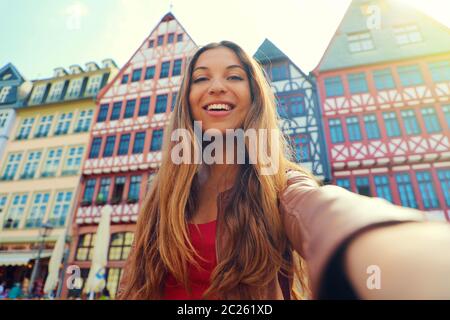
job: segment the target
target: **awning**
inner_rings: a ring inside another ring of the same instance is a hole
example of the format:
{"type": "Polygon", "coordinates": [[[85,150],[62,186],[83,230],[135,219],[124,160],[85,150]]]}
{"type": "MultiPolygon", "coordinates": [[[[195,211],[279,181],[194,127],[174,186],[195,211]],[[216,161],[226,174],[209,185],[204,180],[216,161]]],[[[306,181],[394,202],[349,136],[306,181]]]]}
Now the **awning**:
{"type": "MultiPolygon", "coordinates": [[[[37,253],[36,251],[30,252],[19,252],[15,251],[17,252],[0,252],[0,266],[14,266],[27,265],[30,260],[38,258],[37,257],[37,253]]],[[[51,256],[51,250],[50,252],[46,251],[42,251],[44,252],[41,252],[41,258],[47,258],[51,256]]]]}

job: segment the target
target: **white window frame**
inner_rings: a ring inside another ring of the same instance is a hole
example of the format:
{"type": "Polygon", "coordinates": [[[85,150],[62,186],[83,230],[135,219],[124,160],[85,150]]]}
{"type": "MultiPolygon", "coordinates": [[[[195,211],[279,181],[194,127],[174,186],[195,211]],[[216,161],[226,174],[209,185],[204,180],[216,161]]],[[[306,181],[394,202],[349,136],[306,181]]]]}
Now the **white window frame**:
{"type": "Polygon", "coordinates": [[[63,153],[63,147],[59,147],[55,148],[48,149],[41,173],[41,177],[52,177],[56,176],[59,170],[60,165],[63,153]]]}
{"type": "Polygon", "coordinates": [[[87,96],[96,95],[98,92],[100,88],[102,79],[102,74],[98,75],[95,75],[90,77],[87,84],[86,89],[85,96],[87,96]]]}
{"type": "Polygon", "coordinates": [[[399,45],[404,45],[422,42],[423,41],[423,37],[418,26],[415,24],[409,24],[411,25],[406,25],[394,27],[393,29],[396,42],[399,45]]]}
{"type": "Polygon", "coordinates": [[[68,88],[66,97],[67,99],[71,99],[78,98],[81,91],[82,84],[83,82],[83,78],[79,78],[77,79],[73,79],[70,83],[68,88]]]}
{"type": "Polygon", "coordinates": [[[13,219],[13,221],[18,221],[17,225],[14,227],[7,228],[10,229],[16,229],[20,228],[21,224],[25,211],[28,201],[28,193],[17,193],[12,195],[11,202],[3,222],[5,228],[5,225],[8,220],[9,219],[13,219]],[[17,204],[13,203],[17,200],[15,199],[19,200],[17,204]]]}
{"type": "Polygon", "coordinates": [[[37,173],[39,169],[39,165],[41,161],[42,155],[42,150],[35,150],[27,152],[26,161],[24,164],[21,175],[20,176],[21,179],[32,179],[36,177],[36,173],[37,173]]]}
{"type": "Polygon", "coordinates": [[[88,132],[93,118],[94,111],[91,109],[85,109],[80,111],[78,117],[74,131],[75,132],[88,132]]]}
{"type": "Polygon", "coordinates": [[[77,175],[81,166],[84,154],[85,148],[84,146],[71,146],[67,149],[66,153],[66,157],[63,169],[62,175],[77,175]]]}
{"type": "Polygon", "coordinates": [[[37,138],[42,137],[46,137],[49,135],[52,125],[54,117],[54,115],[45,115],[40,117],[39,122],[35,130],[35,135],[33,135],[37,138]]]}
{"type": "Polygon", "coordinates": [[[53,205],[49,217],[48,222],[57,228],[62,228],[67,224],[67,220],[69,216],[72,202],[74,197],[74,190],[58,190],[55,192],[53,205]],[[65,217],[63,226],[55,223],[56,220],[60,220],[64,211],[65,209],[65,217]],[[61,193],[62,195],[62,201],[59,201],[58,198],[61,193]],[[70,199],[66,199],[69,192],[70,194],[70,199]]]}
{"type": "Polygon", "coordinates": [[[54,135],[61,135],[68,134],[71,126],[71,124],[73,117],[73,112],[64,112],[59,115],[58,118],[57,124],[54,133],[54,135]],[[64,127],[68,129],[63,132],[64,127]]]}
{"type": "Polygon", "coordinates": [[[37,85],[33,91],[32,97],[31,97],[30,102],[31,106],[33,104],[37,104],[42,102],[42,99],[45,93],[46,85],[47,84],[39,84],[41,85],[37,85]]]}
{"type": "Polygon", "coordinates": [[[375,49],[375,46],[370,32],[361,32],[363,33],[348,34],[347,38],[349,51],[352,53],[364,52],[369,51],[375,49]]]}
{"type": "Polygon", "coordinates": [[[47,101],[48,102],[53,102],[61,100],[61,94],[63,90],[65,81],[60,81],[52,84],[49,95],[47,101]]]}
{"type": "Polygon", "coordinates": [[[23,153],[9,153],[7,157],[7,163],[6,163],[2,173],[2,179],[6,174],[8,170],[8,167],[12,167],[13,175],[8,175],[12,177],[10,180],[14,180],[16,176],[18,171],[19,171],[23,153]]]}
{"type": "Polygon", "coordinates": [[[27,118],[22,119],[20,127],[18,129],[18,133],[16,137],[16,139],[28,139],[32,130],[34,124],[35,118],[31,117],[27,117],[27,118]]]}
{"type": "Polygon", "coordinates": [[[3,87],[0,91],[0,103],[4,103],[6,100],[6,98],[10,92],[12,87],[10,86],[7,86],[3,87]]]}
{"type": "Polygon", "coordinates": [[[48,191],[41,191],[34,194],[31,201],[30,205],[31,207],[25,221],[25,228],[38,228],[42,225],[46,215],[48,209],[48,205],[50,198],[51,193],[48,191]],[[34,222],[30,227],[28,222],[34,222]],[[37,220],[41,220],[38,225],[37,220]]]}

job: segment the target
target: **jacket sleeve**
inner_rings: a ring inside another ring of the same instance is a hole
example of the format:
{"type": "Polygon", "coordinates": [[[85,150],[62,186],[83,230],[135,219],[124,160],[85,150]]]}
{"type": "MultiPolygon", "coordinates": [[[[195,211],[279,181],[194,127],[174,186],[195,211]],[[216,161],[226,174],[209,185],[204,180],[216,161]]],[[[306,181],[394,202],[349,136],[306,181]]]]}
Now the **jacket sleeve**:
{"type": "MultiPolygon", "coordinates": [[[[332,261],[338,252],[343,250],[352,237],[372,227],[408,221],[421,221],[425,220],[424,212],[394,205],[382,198],[372,198],[353,193],[343,188],[333,185],[319,186],[316,181],[304,173],[297,171],[287,171],[288,183],[280,198],[280,206],[283,222],[287,236],[293,247],[306,261],[308,267],[311,290],[315,299],[324,298],[322,289],[329,286],[330,277],[326,274],[332,261]]],[[[330,279],[335,283],[340,283],[335,279],[330,279]]],[[[346,277],[342,274],[337,276],[346,277]]],[[[336,277],[336,272],[332,273],[336,277]]]]}

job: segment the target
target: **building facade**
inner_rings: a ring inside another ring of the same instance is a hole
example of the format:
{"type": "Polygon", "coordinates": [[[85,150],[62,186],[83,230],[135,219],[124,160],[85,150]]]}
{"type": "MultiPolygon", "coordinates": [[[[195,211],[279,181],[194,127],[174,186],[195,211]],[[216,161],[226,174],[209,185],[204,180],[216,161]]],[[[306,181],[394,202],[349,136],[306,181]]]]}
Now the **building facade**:
{"type": "Polygon", "coordinates": [[[0,278],[8,280],[8,287],[14,282],[23,282],[25,291],[35,262],[37,243],[44,241],[40,272],[35,279],[42,284],[46,277],[48,260],[57,239],[71,223],[71,214],[76,199],[81,175],[81,165],[87,149],[92,121],[95,110],[95,99],[99,91],[118,70],[114,62],[108,58],[100,67],[94,62],[87,63],[84,70],[78,65],[71,66],[69,73],[63,68],[56,68],[52,78],[34,81],[32,91],[23,104],[16,109],[15,121],[0,164],[0,203],[2,207],[0,230],[0,278]],[[51,231],[44,240],[41,236],[44,224],[52,226],[51,231]]]}
{"type": "Polygon", "coordinates": [[[333,177],[332,182],[350,190],[364,195],[381,197],[396,204],[426,211],[430,220],[450,220],[450,30],[406,5],[387,0],[353,0],[348,9],[320,62],[313,72],[316,78],[321,104],[328,151],[333,177]]]}
{"type": "Polygon", "coordinates": [[[181,25],[172,14],[167,13],[116,76],[101,92],[94,118],[87,156],[82,171],[81,191],[77,199],[73,225],[74,236],[70,252],[70,264],[80,267],[82,289],[66,290],[62,295],[68,297],[81,295],[90,268],[93,246],[102,208],[111,205],[111,238],[106,270],[107,286],[111,295],[115,296],[124,263],[128,255],[133,237],[135,225],[145,192],[153,174],[160,164],[163,134],[175,102],[187,59],[197,47],[181,25]]]}
{"type": "Polygon", "coordinates": [[[271,81],[271,85],[278,102],[277,108],[280,119],[280,126],[287,139],[291,144],[295,157],[293,160],[300,163],[322,181],[330,181],[330,175],[323,129],[321,112],[314,82],[305,74],[280,50],[270,41],[270,40],[265,39],[254,55],[254,58],[260,62],[264,68],[271,81]]]}
{"type": "Polygon", "coordinates": [[[13,125],[15,120],[15,109],[21,105],[28,95],[32,87],[31,82],[25,80],[12,63],[9,63],[0,69],[0,160],[2,156],[13,125]]]}

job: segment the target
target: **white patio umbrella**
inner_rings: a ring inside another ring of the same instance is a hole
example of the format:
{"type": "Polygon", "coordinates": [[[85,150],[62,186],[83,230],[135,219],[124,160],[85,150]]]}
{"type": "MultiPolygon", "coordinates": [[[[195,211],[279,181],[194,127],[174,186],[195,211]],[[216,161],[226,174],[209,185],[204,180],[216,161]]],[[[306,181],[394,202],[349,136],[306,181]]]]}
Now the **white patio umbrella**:
{"type": "Polygon", "coordinates": [[[66,231],[64,231],[59,237],[56,243],[52,254],[49,262],[48,271],[48,275],[44,287],[44,292],[49,295],[56,287],[58,283],[59,276],[61,264],[64,255],[65,243],[66,231]]]}
{"type": "Polygon", "coordinates": [[[112,207],[108,205],[103,207],[100,222],[97,230],[90,270],[87,281],[85,285],[84,291],[89,294],[92,299],[93,293],[102,291],[106,284],[106,272],[107,258],[110,239],[110,219],[112,211],[112,207]]]}

